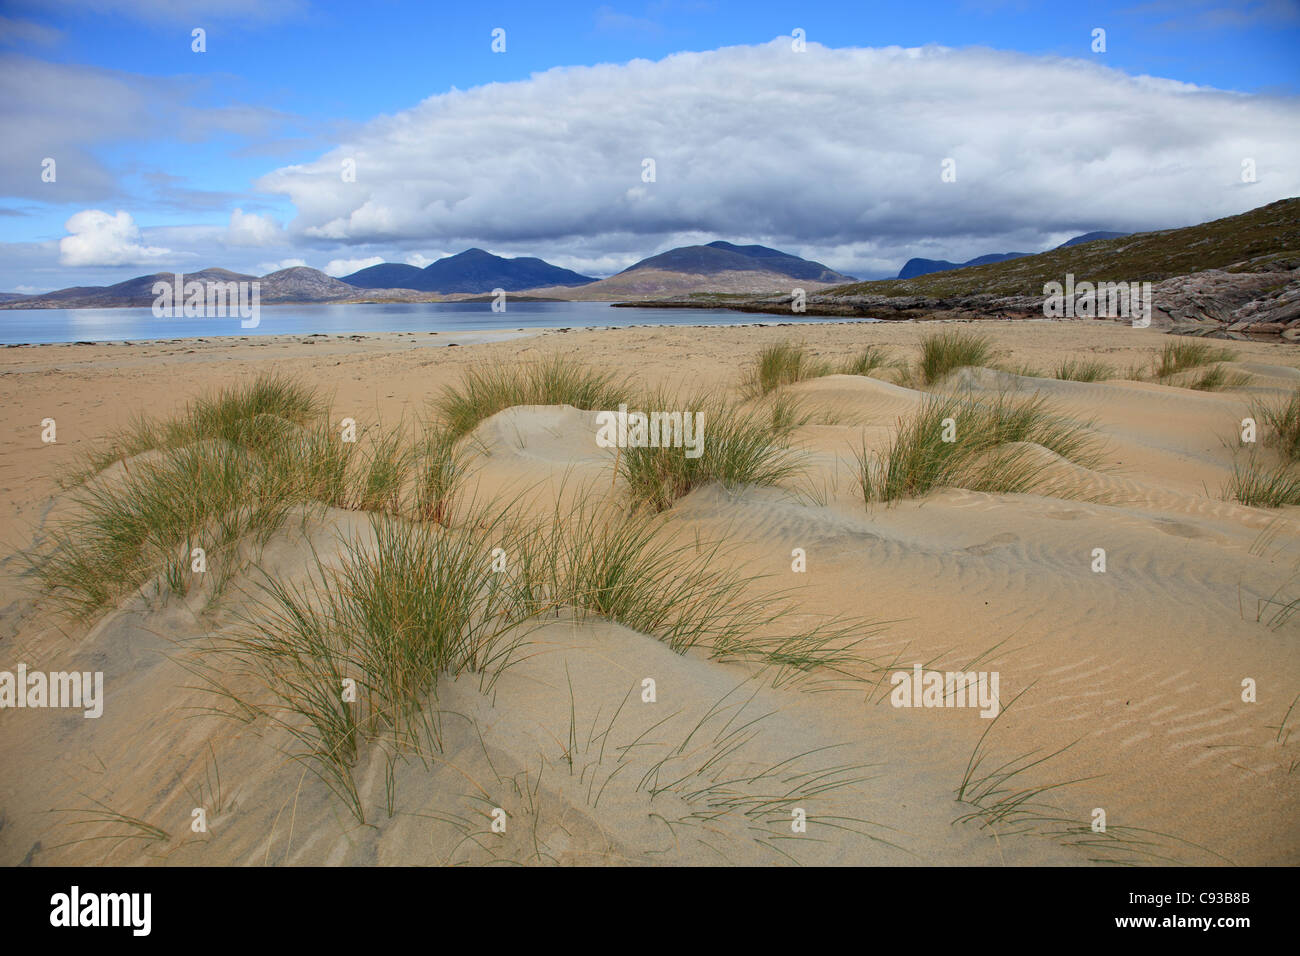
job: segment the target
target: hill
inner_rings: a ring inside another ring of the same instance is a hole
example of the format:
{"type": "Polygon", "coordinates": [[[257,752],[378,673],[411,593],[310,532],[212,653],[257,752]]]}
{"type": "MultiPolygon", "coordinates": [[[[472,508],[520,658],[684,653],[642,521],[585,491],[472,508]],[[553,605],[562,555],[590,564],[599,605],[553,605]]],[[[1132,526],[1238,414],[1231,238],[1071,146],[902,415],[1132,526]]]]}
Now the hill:
{"type": "Polygon", "coordinates": [[[738,295],[789,292],[795,285],[811,292],[853,279],[820,263],[760,245],[742,246],[719,240],[707,244],[677,247],[644,259],[612,276],[575,289],[554,288],[533,291],[572,300],[615,301],[631,297],[655,299],[706,292],[738,295]]]}
{"type": "Polygon", "coordinates": [[[1012,252],[1001,254],[989,254],[975,258],[963,263],[955,263],[945,260],[934,260],[922,258],[913,258],[908,260],[898,274],[897,279],[908,279],[923,275],[941,271],[948,271],[1029,256],[1029,253],[1012,252]]]}
{"type": "MultiPolygon", "coordinates": [[[[1010,260],[1029,256],[1033,253],[1011,252],[1010,253],[988,254],[960,263],[920,258],[915,258],[908,260],[898,274],[897,279],[908,279],[940,271],[948,271],[1010,260]]],[[[1129,233],[1095,231],[1074,237],[1056,247],[1060,249],[1102,239],[1120,238],[1129,233]]]]}
{"type": "Polygon", "coordinates": [[[497,287],[509,291],[519,291],[545,287],[568,287],[589,284],[596,279],[561,268],[534,257],[507,258],[494,255],[478,248],[472,248],[455,255],[442,258],[422,269],[406,264],[384,263],[369,267],[344,277],[342,281],[356,288],[375,289],[390,289],[401,288],[446,294],[490,292],[497,287]]]}
{"type": "Polygon", "coordinates": [[[643,270],[704,276],[716,275],[728,272],[762,272],[810,282],[829,283],[852,281],[852,277],[834,271],[820,263],[804,259],[782,251],[759,245],[740,246],[720,240],[703,245],[678,247],[642,260],[619,273],[623,275],[643,270]]]}
{"type": "MultiPolygon", "coordinates": [[[[1043,318],[1046,283],[1065,284],[1068,274],[1078,282],[1151,283],[1150,325],[1191,334],[1238,338],[1264,334],[1300,342],[1300,198],[1289,198],[1234,216],[1188,227],[1078,242],[1034,255],[903,279],[869,281],[829,287],[807,296],[805,314],[891,320],[1043,318]]],[[[721,286],[709,292],[617,303],[628,306],[725,309],[788,316],[793,305],[790,291],[737,297],[721,286]]],[[[1111,314],[1106,320],[1132,321],[1128,314],[1111,314]]]]}
{"type": "MultiPolygon", "coordinates": [[[[260,277],[219,268],[210,268],[183,274],[183,282],[259,282],[259,304],[364,301],[373,301],[378,298],[406,301],[429,297],[406,289],[361,290],[308,267],[293,267],[260,277]]],[[[0,301],[0,309],[152,307],[156,297],[151,290],[156,282],[172,283],[175,277],[170,271],[135,277],[109,286],[73,287],[52,292],[0,301]]]]}
{"type": "Polygon", "coordinates": [[[946,297],[983,294],[1001,296],[1042,296],[1044,283],[1063,280],[1067,273],[1095,281],[1154,281],[1210,270],[1263,271],[1272,262],[1300,256],[1300,198],[1289,198],[1237,215],[1189,227],[1148,232],[1063,246],[1046,252],[1005,261],[929,274],[910,279],[879,280],[847,284],[825,290],[820,294],[830,298],[873,295],[891,297],[915,296],[946,297]]]}
{"type": "Polygon", "coordinates": [[[1128,233],[1097,231],[1094,231],[1073,238],[1061,244],[1058,249],[1093,241],[1104,239],[1119,238],[1132,234],[1128,233]]]}

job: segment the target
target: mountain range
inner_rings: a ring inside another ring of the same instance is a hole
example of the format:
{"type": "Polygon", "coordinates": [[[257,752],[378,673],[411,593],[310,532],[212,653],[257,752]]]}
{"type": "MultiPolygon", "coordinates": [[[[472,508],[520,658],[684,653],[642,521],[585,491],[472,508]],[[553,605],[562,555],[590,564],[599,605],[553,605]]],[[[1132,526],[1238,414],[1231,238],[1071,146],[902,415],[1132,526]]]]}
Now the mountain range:
{"type": "MultiPolygon", "coordinates": [[[[987,254],[961,263],[955,263],[945,260],[936,260],[921,258],[912,258],[906,262],[896,278],[902,280],[933,273],[1001,262],[1033,255],[1032,253],[1010,252],[1004,253],[987,254]]],[[[1128,233],[1095,231],[1072,238],[1055,248],[1060,249],[1092,241],[1125,237],[1128,233]]]]}
{"type": "Polygon", "coordinates": [[[503,258],[477,248],[472,248],[455,255],[442,258],[423,268],[407,264],[381,263],[343,277],[341,281],[358,288],[371,289],[405,289],[446,294],[490,292],[498,287],[509,292],[544,287],[568,287],[588,284],[598,280],[552,265],[536,257],[503,258]]]}
{"type": "Polygon", "coordinates": [[[741,246],[719,240],[707,244],[678,247],[642,260],[603,281],[557,267],[536,258],[506,259],[476,248],[439,260],[422,269],[409,265],[382,263],[341,278],[343,282],[365,289],[400,288],[443,293],[483,293],[499,287],[508,291],[529,291],[555,297],[592,299],[615,298],[628,294],[675,293],[702,286],[739,292],[781,288],[794,279],[817,288],[856,280],[818,263],[761,245],[741,246]]]}
{"type": "Polygon", "coordinates": [[[646,258],[610,277],[573,289],[537,289],[531,293],[579,300],[614,301],[628,297],[655,298],[705,291],[739,294],[781,290],[788,292],[795,286],[812,291],[855,280],[824,265],[761,245],[741,246],[719,240],[707,244],[680,247],[646,258]]]}
{"type": "MultiPolygon", "coordinates": [[[[1198,225],[1111,237],[1083,235],[1048,251],[902,279],[873,280],[836,286],[809,293],[803,303],[805,315],[854,319],[915,320],[1042,319],[1049,283],[1068,285],[1071,274],[1086,282],[1140,285],[1149,305],[1151,328],[1228,338],[1273,337],[1300,343],[1300,196],[1198,225]]],[[[751,296],[703,293],[618,302],[621,306],[728,310],[790,317],[793,297],[788,292],[751,296]]],[[[1120,313],[1102,320],[1130,322],[1132,316],[1120,313]]]]}
{"type": "MultiPolygon", "coordinates": [[[[308,267],[293,267],[260,277],[219,268],[211,268],[184,274],[183,281],[216,282],[259,282],[259,300],[261,304],[301,302],[323,302],[343,300],[357,297],[357,289],[308,267]]],[[[101,287],[74,287],[47,293],[0,301],[0,309],[29,308],[90,308],[151,307],[156,298],[151,289],[155,282],[173,283],[173,273],[165,272],[135,277],[113,285],[101,287]]]]}
{"type": "MultiPolygon", "coordinates": [[[[656,296],[703,290],[743,293],[788,290],[794,282],[813,290],[856,280],[820,264],[762,245],[737,246],[722,240],[707,244],[675,248],[640,261],[608,279],[598,280],[532,257],[505,258],[474,248],[438,260],[423,268],[402,263],[381,263],[337,279],[309,267],[294,267],[259,277],[214,267],[184,275],[187,280],[231,282],[259,280],[262,304],[301,302],[437,301],[443,298],[489,293],[498,288],[511,292],[526,292],[533,298],[613,300],[631,295],[656,296]]],[[[0,309],[146,307],[154,303],[153,283],[172,280],[171,272],[136,277],[108,286],[75,287],[37,295],[0,297],[0,309]]]]}

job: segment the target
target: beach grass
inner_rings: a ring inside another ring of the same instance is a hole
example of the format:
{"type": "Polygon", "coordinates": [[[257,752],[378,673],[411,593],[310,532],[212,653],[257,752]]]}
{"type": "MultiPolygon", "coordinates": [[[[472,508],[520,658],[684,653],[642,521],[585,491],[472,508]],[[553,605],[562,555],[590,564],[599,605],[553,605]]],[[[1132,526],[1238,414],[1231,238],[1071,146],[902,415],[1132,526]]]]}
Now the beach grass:
{"type": "Polygon", "coordinates": [[[1239,454],[1234,460],[1232,473],[1223,487],[1223,497],[1256,507],[1275,508],[1300,504],[1300,386],[1287,395],[1270,400],[1257,398],[1250,406],[1250,416],[1256,420],[1259,428],[1258,442],[1268,451],[1253,449],[1244,459],[1239,454]]]}
{"type": "Polygon", "coordinates": [[[454,497],[469,470],[469,455],[465,446],[448,427],[437,421],[427,423],[420,440],[412,454],[415,473],[413,513],[418,519],[446,525],[451,521],[454,497]]]}
{"type": "Polygon", "coordinates": [[[133,432],[135,452],[74,491],[74,518],[54,531],[54,544],[32,562],[48,593],[89,615],[154,577],[178,594],[194,580],[189,564],[192,547],[203,547],[225,576],[256,565],[258,550],[242,551],[244,543],[263,545],[295,506],[325,506],[369,512],[368,533],[355,533],[335,559],[316,556],[303,583],[262,574],[261,597],[240,611],[243,627],[213,639],[217,654],[194,668],[224,703],[214,710],[245,720],[266,717],[298,741],[297,756],[363,821],[366,805],[352,772],[368,741],[422,753],[440,746],[438,680],[472,671],[487,691],[532,627],[553,613],[615,622],[661,641],[679,654],[696,649],[716,658],[748,662],[774,683],[796,682],[816,670],[855,680],[868,665],[855,649],[876,625],[858,620],[781,624],[798,610],[787,594],[762,589],[721,544],[680,539],[662,509],[700,483],[774,484],[797,470],[796,454],[784,441],[807,418],[796,399],[776,395],[751,407],[737,407],[716,394],[690,399],[664,391],[645,397],[649,407],[701,411],[707,424],[700,458],[686,458],[683,448],[626,449],[619,466],[638,508],[587,488],[568,511],[557,505],[549,519],[529,519],[495,502],[457,504],[467,465],[466,428],[504,402],[610,404],[621,396],[606,377],[559,359],[497,374],[476,369],[462,388],[442,394],[444,418],[430,420],[413,442],[401,426],[361,428],[356,442],[346,441],[314,396],[275,385],[197,399],[177,420],[154,422],[133,432]]]}
{"type": "Polygon", "coordinates": [[[813,414],[806,410],[804,401],[799,395],[778,392],[769,396],[762,408],[767,416],[767,428],[775,441],[786,441],[795,430],[813,421],[813,414]]]}
{"type": "Polygon", "coordinates": [[[1267,463],[1261,461],[1258,455],[1252,454],[1244,460],[1239,458],[1233,462],[1233,470],[1224,487],[1223,497],[1250,506],[1272,508],[1300,504],[1300,469],[1292,462],[1286,461],[1267,463]]]}
{"type": "Polygon", "coordinates": [[[1296,387],[1286,398],[1272,401],[1259,400],[1252,404],[1251,413],[1263,429],[1265,445],[1275,449],[1286,462],[1300,462],[1300,387],[1296,387]]]}
{"type": "Polygon", "coordinates": [[[1058,362],[1051,372],[1051,376],[1055,379],[1088,383],[1105,381],[1114,377],[1116,373],[1113,367],[1101,361],[1075,358],[1067,358],[1058,362]]]}
{"type": "Polygon", "coordinates": [[[172,836],[164,829],[143,819],[114,809],[102,801],[82,794],[90,802],[90,806],[71,808],[59,808],[52,812],[69,814],[76,818],[63,821],[67,827],[93,827],[101,831],[106,827],[112,828],[107,832],[100,832],[95,835],[77,838],[50,848],[56,849],[62,846],[73,846],[101,840],[111,841],[116,845],[139,839],[146,844],[170,842],[172,836]]]}
{"type": "Polygon", "coordinates": [[[304,747],[297,755],[364,821],[364,812],[351,769],[364,742],[387,738],[397,747],[419,751],[438,744],[437,680],[470,671],[481,675],[484,690],[507,664],[516,644],[505,636],[519,621],[505,580],[491,573],[491,543],[497,540],[494,520],[454,529],[377,514],[371,516],[370,534],[347,540],[339,563],[317,559],[309,582],[295,587],[264,575],[263,598],[243,614],[245,625],[237,635],[220,644],[223,677],[213,685],[237,707],[235,712],[264,714],[291,733],[304,747]],[[229,689],[231,675],[251,677],[263,696],[254,700],[229,689]]]}
{"type": "Polygon", "coordinates": [[[107,446],[91,451],[83,478],[119,460],[153,450],[175,448],[207,440],[220,440],[245,449],[264,449],[293,431],[291,426],[301,426],[321,418],[326,406],[317,390],[292,377],[274,373],[255,377],[249,382],[227,387],[189,402],[179,415],[167,420],[137,415],[125,429],[110,440],[107,446]]]}
{"type": "Polygon", "coordinates": [[[1192,369],[1202,368],[1221,362],[1230,362],[1236,360],[1236,353],[1229,349],[1211,346],[1209,343],[1190,341],[1168,343],[1152,358],[1150,376],[1156,380],[1165,380],[1192,369]]]}
{"type": "Polygon", "coordinates": [[[900,367],[901,361],[892,357],[888,350],[881,346],[873,345],[867,347],[844,363],[839,370],[840,374],[867,376],[878,370],[894,369],[900,367]]]}
{"type": "Polygon", "coordinates": [[[886,348],[871,344],[839,364],[814,357],[805,345],[785,342],[765,347],[742,377],[741,394],[750,399],[765,397],[787,385],[836,374],[866,376],[878,371],[901,368],[906,364],[892,357],[886,348]]]}
{"type": "Polygon", "coordinates": [[[392,514],[399,513],[401,496],[411,464],[411,451],[401,426],[389,428],[376,427],[361,451],[360,467],[357,479],[357,496],[353,506],[357,510],[372,512],[382,511],[392,514]]]}
{"type": "Polygon", "coordinates": [[[1004,393],[987,400],[964,395],[931,395],[913,415],[900,420],[897,433],[885,450],[873,452],[864,445],[855,452],[861,494],[867,503],[921,497],[937,487],[948,486],[999,493],[1048,493],[1053,483],[1043,476],[1039,456],[1033,453],[1036,445],[1084,467],[1096,465],[1100,445],[1084,423],[1076,422],[1053,410],[1044,397],[1015,398],[1004,393]]]}
{"type": "Polygon", "coordinates": [[[135,419],[71,490],[71,516],[56,523],[44,545],[26,558],[45,590],[76,617],[95,612],[158,574],[172,591],[183,594],[191,581],[190,553],[201,547],[223,581],[234,571],[235,545],[252,533],[260,545],[294,505],[319,506],[396,515],[447,525],[455,494],[468,471],[466,446],[452,427],[434,419],[412,438],[403,424],[358,426],[357,440],[347,440],[316,393],[282,377],[272,376],[191,401],[176,419],[135,419]]]}
{"type": "Polygon", "coordinates": [[[830,363],[814,357],[804,345],[784,342],[763,348],[742,379],[742,393],[751,398],[765,395],[783,386],[831,374],[834,370],[830,363]]]}
{"type": "Polygon", "coordinates": [[[920,344],[920,353],[915,368],[915,379],[923,386],[934,386],[960,367],[987,367],[993,364],[995,353],[990,339],[986,336],[960,329],[946,329],[942,331],[923,335],[920,344]]]}
{"type": "Polygon", "coordinates": [[[192,549],[202,547],[208,560],[216,563],[248,534],[262,539],[281,524],[294,497],[288,484],[268,479],[264,465],[250,453],[216,440],[164,451],[144,460],[136,459],[111,480],[98,480],[73,491],[75,515],[51,531],[52,543],[42,555],[31,557],[36,575],[47,592],[75,615],[91,614],[161,571],[169,584],[180,589],[188,578],[192,549]]]}
{"type": "Polygon", "coordinates": [[[427,752],[441,748],[436,689],[441,678],[473,672],[485,694],[526,643],[528,628],[564,612],[579,620],[610,620],[661,641],[679,654],[697,649],[717,659],[749,661],[774,684],[797,680],[822,668],[842,678],[857,679],[871,666],[855,647],[881,625],[857,620],[787,623],[798,611],[790,594],[757,587],[762,579],[735,566],[729,547],[678,538],[664,515],[628,514],[607,497],[585,489],[570,508],[557,507],[548,518],[528,518],[495,502],[466,506],[472,516],[452,527],[372,514],[369,534],[349,539],[338,562],[317,558],[309,582],[294,587],[264,575],[263,598],[243,614],[244,625],[236,635],[218,642],[211,689],[226,701],[223,712],[234,717],[265,716],[284,728],[302,745],[297,753],[363,823],[366,812],[352,771],[367,742],[388,740],[397,751],[427,752]],[[257,687],[256,698],[232,687],[257,687]],[[342,692],[353,681],[355,701],[342,692]]]}
{"type": "Polygon", "coordinates": [[[680,410],[703,415],[703,438],[700,456],[688,458],[683,447],[630,447],[622,449],[618,461],[618,474],[625,482],[633,503],[660,512],[696,487],[715,481],[730,489],[742,485],[773,485],[800,473],[799,454],[786,443],[790,432],[802,421],[796,404],[775,402],[769,406],[766,417],[763,408],[741,408],[716,395],[689,396],[662,392],[647,397],[643,407],[680,410]]]}
{"type": "Polygon", "coordinates": [[[1194,376],[1185,386],[1193,390],[1204,391],[1220,391],[1232,388],[1242,387],[1250,383],[1252,377],[1246,373],[1225,368],[1221,365],[1216,364],[1205,368],[1199,375],[1194,376]]]}
{"type": "Polygon", "coordinates": [[[458,438],[471,432],[480,422],[510,407],[534,405],[569,405],[582,410],[608,410],[628,401],[628,390],[615,382],[613,374],[592,369],[564,355],[555,355],[547,359],[510,365],[485,365],[467,368],[460,384],[445,387],[433,403],[434,411],[452,435],[458,438]]]}
{"type": "Polygon", "coordinates": [[[288,496],[300,501],[314,501],[330,507],[347,508],[354,498],[353,484],[359,458],[358,444],[341,440],[340,431],[329,422],[323,420],[308,425],[283,441],[263,450],[260,458],[265,464],[270,480],[288,496]]]}

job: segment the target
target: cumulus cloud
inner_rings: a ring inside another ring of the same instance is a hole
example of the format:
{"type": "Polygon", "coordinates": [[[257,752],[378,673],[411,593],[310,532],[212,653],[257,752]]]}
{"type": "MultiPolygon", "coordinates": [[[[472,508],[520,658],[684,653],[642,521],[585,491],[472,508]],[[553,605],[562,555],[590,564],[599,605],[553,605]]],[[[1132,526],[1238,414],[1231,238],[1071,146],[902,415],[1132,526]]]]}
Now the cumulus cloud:
{"type": "Polygon", "coordinates": [[[359,270],[385,262],[384,258],[379,256],[357,259],[331,259],[323,270],[329,276],[338,277],[350,274],[359,270]]]}
{"type": "Polygon", "coordinates": [[[226,238],[227,244],[239,246],[254,246],[259,247],[272,245],[282,241],[281,228],[272,218],[254,213],[244,213],[242,209],[236,208],[232,214],[226,238]]]}
{"type": "Polygon", "coordinates": [[[290,228],[305,237],[348,245],[489,244],[582,261],[630,261],[684,234],[766,242],[819,258],[839,249],[836,267],[898,265],[899,259],[942,235],[944,258],[995,251],[1038,251],[1055,238],[1095,229],[1132,230],[1191,224],[1300,193],[1300,111],[1295,100],[1230,93],[1106,68],[1097,62],[982,49],[830,49],[811,43],[799,54],[786,37],[768,44],[673,55],[659,61],[553,69],[526,79],[433,96],[408,110],[379,118],[315,162],[280,168],[259,181],[260,188],[290,197],[298,212],[290,228]],[[1244,158],[1255,159],[1258,183],[1240,182],[1244,158]],[[941,182],[943,160],[955,161],[956,182],[941,182]],[[339,175],[344,160],[355,160],[355,183],[339,175]],[[641,180],[646,157],[655,160],[655,182],[641,180]]]}
{"type": "Polygon", "coordinates": [[[170,249],[144,245],[139,229],[128,212],[119,210],[114,216],[97,209],[88,209],[75,214],[66,221],[65,228],[70,234],[59,241],[60,263],[67,266],[136,265],[154,263],[173,254],[170,249]]]}
{"type": "Polygon", "coordinates": [[[306,267],[307,263],[303,259],[297,258],[290,258],[277,262],[273,261],[260,263],[257,267],[257,271],[259,275],[265,275],[286,269],[297,267],[306,267]]]}

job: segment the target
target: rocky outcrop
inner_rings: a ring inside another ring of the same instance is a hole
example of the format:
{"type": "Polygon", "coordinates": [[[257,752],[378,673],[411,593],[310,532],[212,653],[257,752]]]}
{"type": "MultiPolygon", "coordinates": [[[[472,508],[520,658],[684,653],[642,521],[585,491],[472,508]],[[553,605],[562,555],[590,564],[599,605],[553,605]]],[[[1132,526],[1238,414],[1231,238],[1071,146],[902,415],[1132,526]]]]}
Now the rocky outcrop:
{"type": "MultiPolygon", "coordinates": [[[[887,321],[954,319],[1026,319],[1043,317],[1043,297],[978,295],[935,297],[925,296],[849,295],[821,296],[808,287],[804,308],[800,315],[813,316],[875,319],[887,321]]],[[[689,297],[614,303],[619,306],[717,309],[722,308],[745,312],[785,315],[794,315],[794,296],[789,293],[741,299],[697,293],[689,297]]]]}
{"type": "Polygon", "coordinates": [[[1153,325],[1191,334],[1240,335],[1278,334],[1292,340],[1300,339],[1300,263],[1275,262],[1265,271],[1241,271],[1209,270],[1166,280],[1158,284],[1153,291],[1153,325]]]}

